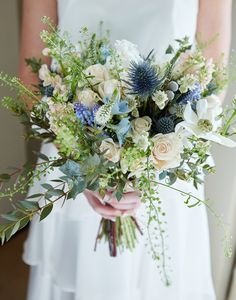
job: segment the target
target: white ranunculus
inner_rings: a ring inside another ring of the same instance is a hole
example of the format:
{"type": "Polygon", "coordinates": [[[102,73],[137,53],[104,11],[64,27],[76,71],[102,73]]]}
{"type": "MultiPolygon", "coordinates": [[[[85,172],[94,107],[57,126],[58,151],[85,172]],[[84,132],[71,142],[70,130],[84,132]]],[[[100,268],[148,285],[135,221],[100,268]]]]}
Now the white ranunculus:
{"type": "Polygon", "coordinates": [[[154,166],[159,170],[165,170],[171,168],[175,168],[179,166],[181,162],[181,154],[183,150],[183,145],[182,138],[179,134],[175,133],[171,133],[167,134],[158,134],[152,138],[153,143],[153,147],[151,151],[151,155],[154,166]]]}
{"type": "Polygon", "coordinates": [[[235,147],[236,143],[229,139],[219,134],[217,131],[221,125],[221,120],[219,117],[222,111],[222,108],[220,103],[220,99],[217,96],[213,95],[203,99],[201,99],[197,102],[196,113],[192,108],[190,103],[187,104],[184,113],[184,121],[178,124],[176,127],[177,131],[181,127],[186,129],[186,130],[200,138],[211,141],[230,147],[235,147]]]}
{"type": "Polygon", "coordinates": [[[110,79],[110,80],[103,81],[103,82],[99,84],[98,89],[98,93],[100,94],[101,98],[107,97],[111,97],[117,87],[119,91],[120,83],[119,81],[114,79],[110,79]]]}
{"type": "Polygon", "coordinates": [[[151,118],[147,116],[145,116],[143,117],[137,118],[131,121],[132,133],[133,136],[139,135],[143,133],[144,132],[148,132],[150,130],[152,122],[151,118]]]}
{"type": "Polygon", "coordinates": [[[86,89],[81,91],[80,90],[77,94],[77,97],[79,101],[80,102],[84,105],[90,108],[93,107],[93,106],[99,99],[98,95],[90,89],[86,89]]]}
{"type": "Polygon", "coordinates": [[[99,149],[100,149],[101,152],[104,152],[104,154],[103,154],[106,159],[115,163],[117,163],[120,159],[120,149],[119,145],[114,142],[111,138],[106,138],[108,139],[104,139],[101,144],[99,149]]]}
{"type": "Polygon", "coordinates": [[[84,72],[87,76],[91,76],[91,78],[89,78],[89,81],[94,85],[98,84],[109,79],[109,74],[106,67],[103,65],[99,64],[95,64],[88,67],[84,72]]]}
{"type": "Polygon", "coordinates": [[[132,61],[137,62],[141,61],[142,59],[139,52],[138,47],[138,46],[126,40],[117,40],[114,45],[117,53],[118,54],[121,61],[121,64],[124,69],[127,69],[132,61]]]}

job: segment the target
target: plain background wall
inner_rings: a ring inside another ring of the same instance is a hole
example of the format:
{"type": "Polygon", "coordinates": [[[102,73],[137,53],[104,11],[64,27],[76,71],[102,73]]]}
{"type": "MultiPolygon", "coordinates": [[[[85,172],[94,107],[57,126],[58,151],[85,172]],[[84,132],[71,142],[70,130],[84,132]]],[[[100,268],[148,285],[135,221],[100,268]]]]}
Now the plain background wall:
{"type": "MultiPolygon", "coordinates": [[[[225,222],[229,223],[229,227],[233,235],[232,243],[235,247],[235,242],[236,222],[234,221],[236,214],[236,186],[236,169],[235,171],[236,159],[235,150],[226,149],[217,146],[213,149],[213,153],[217,167],[217,174],[207,179],[207,193],[215,204],[215,210],[223,214],[225,222]]],[[[17,71],[18,46],[19,38],[19,0],[1,0],[0,5],[0,69],[8,73],[13,74],[17,71]]],[[[10,115],[7,111],[0,109],[0,169],[1,171],[10,166],[22,165],[26,158],[26,150],[25,143],[23,138],[24,130],[15,118],[10,115]]],[[[209,220],[212,245],[213,269],[214,280],[217,291],[217,300],[226,300],[225,292],[230,281],[232,265],[234,258],[228,259],[224,258],[222,243],[222,231],[216,225],[215,219],[210,216],[209,220]]],[[[236,93],[236,82],[229,90],[227,100],[231,99],[236,93]]],[[[234,2],[233,14],[235,15],[233,27],[236,33],[236,0],[234,2]]],[[[0,88],[0,98],[8,93],[7,89],[0,88]]],[[[232,48],[236,50],[236,38],[234,33],[232,48]]],[[[0,210],[6,209],[6,203],[0,202],[0,210]]]]}
{"type": "MultiPolygon", "coordinates": [[[[3,71],[9,74],[16,74],[18,65],[19,37],[19,8],[20,0],[9,0],[11,1],[0,0],[0,71],[3,71]]],[[[17,119],[4,109],[0,108],[0,172],[1,172],[10,166],[21,166],[25,160],[25,142],[23,137],[24,133],[24,129],[20,125],[17,119]]],[[[9,95],[9,90],[1,87],[0,90],[0,99],[5,95],[9,95]]],[[[0,209],[6,208],[7,203],[0,201],[0,209]]]]}

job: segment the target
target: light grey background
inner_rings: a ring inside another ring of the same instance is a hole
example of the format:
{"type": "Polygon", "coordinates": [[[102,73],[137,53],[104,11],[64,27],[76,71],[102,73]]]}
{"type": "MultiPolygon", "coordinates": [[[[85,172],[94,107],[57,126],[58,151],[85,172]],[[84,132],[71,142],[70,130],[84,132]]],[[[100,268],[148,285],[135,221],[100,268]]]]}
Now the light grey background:
{"type": "MultiPolygon", "coordinates": [[[[222,213],[224,220],[229,224],[229,228],[232,233],[232,241],[233,249],[235,249],[236,217],[236,151],[217,146],[213,150],[213,154],[217,167],[217,174],[208,178],[206,187],[208,196],[214,201],[215,210],[222,213]]],[[[8,73],[12,74],[17,73],[19,41],[19,0],[15,0],[5,1],[1,0],[0,7],[0,69],[8,73]]],[[[2,171],[9,166],[18,166],[23,164],[26,158],[26,146],[23,138],[24,130],[17,120],[4,110],[0,108],[0,170],[2,171]]],[[[214,217],[209,217],[213,265],[213,275],[217,293],[217,300],[226,300],[226,290],[231,291],[231,295],[230,300],[236,300],[236,277],[232,276],[233,272],[234,256],[230,259],[224,258],[222,237],[223,238],[222,232],[216,223],[214,217]]],[[[233,21],[233,26],[234,30],[232,48],[236,50],[236,40],[235,36],[236,30],[236,1],[234,1],[233,13],[235,17],[233,21]]],[[[236,82],[230,88],[228,93],[227,102],[236,94],[236,82]]],[[[0,97],[9,93],[6,89],[0,88],[0,97]]],[[[6,203],[0,202],[0,210],[6,209],[6,203]]]]}

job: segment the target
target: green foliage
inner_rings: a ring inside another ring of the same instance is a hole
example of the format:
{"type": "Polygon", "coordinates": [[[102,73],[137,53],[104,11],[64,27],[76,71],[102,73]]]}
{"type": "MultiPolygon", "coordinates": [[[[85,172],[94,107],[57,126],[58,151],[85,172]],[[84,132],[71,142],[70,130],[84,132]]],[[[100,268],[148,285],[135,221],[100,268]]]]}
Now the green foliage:
{"type": "Polygon", "coordinates": [[[38,59],[34,57],[30,58],[25,59],[27,66],[30,66],[33,73],[38,74],[39,71],[41,67],[42,63],[43,63],[41,58],[38,59]]]}

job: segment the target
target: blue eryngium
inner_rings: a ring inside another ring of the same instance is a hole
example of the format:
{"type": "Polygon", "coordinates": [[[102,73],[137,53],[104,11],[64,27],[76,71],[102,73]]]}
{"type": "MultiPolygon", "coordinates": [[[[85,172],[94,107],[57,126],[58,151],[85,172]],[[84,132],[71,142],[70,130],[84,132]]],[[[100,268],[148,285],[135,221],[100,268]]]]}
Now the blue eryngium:
{"type": "Polygon", "coordinates": [[[132,62],[128,73],[130,88],[131,86],[131,93],[136,94],[141,97],[147,97],[152,95],[155,91],[157,87],[160,82],[158,78],[158,76],[154,67],[150,65],[151,64],[147,61],[137,62],[132,62]]]}

